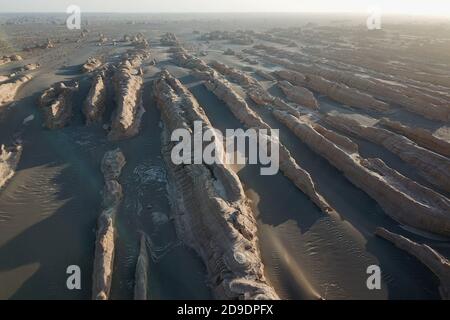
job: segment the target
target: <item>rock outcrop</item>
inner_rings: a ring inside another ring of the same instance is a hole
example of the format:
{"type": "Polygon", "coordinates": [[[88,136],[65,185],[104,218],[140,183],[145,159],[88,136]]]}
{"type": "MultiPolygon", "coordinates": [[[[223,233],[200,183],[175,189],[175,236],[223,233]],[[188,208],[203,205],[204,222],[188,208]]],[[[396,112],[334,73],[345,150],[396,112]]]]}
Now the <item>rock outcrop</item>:
{"type": "Polygon", "coordinates": [[[13,77],[9,77],[5,79],[0,84],[0,107],[7,105],[13,102],[19,90],[24,84],[28,82],[32,79],[32,75],[22,75],[24,76],[13,77]]]}
{"type": "Polygon", "coordinates": [[[450,261],[433,249],[427,245],[417,243],[403,236],[394,233],[382,228],[377,228],[375,234],[393,243],[397,247],[405,251],[416,258],[432,271],[440,280],[440,286],[439,288],[440,294],[443,300],[450,300],[450,261]]]}
{"type": "Polygon", "coordinates": [[[192,133],[193,121],[202,121],[204,130],[213,129],[203,110],[193,96],[180,82],[164,71],[155,83],[154,94],[164,122],[163,147],[163,154],[168,168],[170,191],[178,234],[189,245],[197,251],[207,267],[209,280],[215,297],[223,299],[278,299],[277,295],[265,278],[259,251],[255,219],[238,177],[226,164],[191,164],[175,165],[171,159],[171,151],[175,143],[168,140],[171,131],[182,127],[192,133]]]}
{"type": "Polygon", "coordinates": [[[8,63],[17,61],[21,61],[24,59],[19,55],[11,55],[9,56],[2,56],[0,59],[0,66],[8,63]]]}
{"type": "MultiPolygon", "coordinates": [[[[363,190],[381,206],[387,215],[401,223],[430,232],[450,236],[450,200],[436,192],[417,183],[390,168],[380,159],[364,159],[355,151],[356,146],[344,141],[345,137],[337,139],[329,135],[320,133],[328,130],[317,124],[312,124],[306,119],[299,119],[285,112],[273,111],[274,116],[285,125],[302,141],[318,154],[327,159],[329,163],[342,172],[356,186],[363,190]]],[[[334,133],[335,137],[340,135],[334,133]]]]}
{"type": "MultiPolygon", "coordinates": [[[[291,82],[297,86],[304,86],[312,90],[327,96],[331,99],[354,108],[363,109],[369,109],[380,112],[384,112],[389,110],[389,105],[353,88],[351,88],[341,83],[331,81],[317,75],[309,74],[304,75],[298,72],[287,70],[275,71],[275,74],[281,79],[291,82]]],[[[286,95],[288,93],[282,88],[286,95]]]]}
{"type": "Polygon", "coordinates": [[[135,276],[134,296],[134,300],[148,300],[148,282],[149,262],[149,258],[147,250],[146,239],[144,234],[142,234],[140,240],[140,249],[139,254],[136,265],[135,276]]]}
{"type": "Polygon", "coordinates": [[[102,65],[102,61],[94,57],[89,57],[87,61],[82,66],[82,72],[85,73],[93,72],[95,70],[101,67],[102,65]]]}
{"type": "Polygon", "coordinates": [[[287,81],[282,81],[277,84],[290,101],[314,110],[319,110],[319,105],[312,92],[307,89],[303,87],[298,86],[294,86],[287,81]]]}
{"type": "Polygon", "coordinates": [[[1,145],[0,154],[0,191],[4,187],[7,182],[12,178],[15,173],[16,168],[19,161],[21,157],[22,151],[22,145],[16,145],[12,147],[8,148],[4,145],[1,145]]]}
{"type": "Polygon", "coordinates": [[[409,139],[403,136],[388,130],[371,126],[367,126],[362,124],[358,121],[345,116],[333,115],[328,115],[325,119],[327,123],[337,129],[347,133],[367,140],[382,146],[396,155],[406,162],[418,169],[418,173],[426,180],[435,186],[450,193],[450,159],[421,147],[409,139]]]}
{"type": "Polygon", "coordinates": [[[115,217],[122,199],[123,195],[121,186],[117,180],[125,163],[125,158],[119,148],[115,150],[106,152],[101,165],[101,169],[103,173],[105,181],[105,185],[103,190],[102,211],[98,219],[97,228],[93,273],[92,299],[99,300],[108,300],[110,292],[113,270],[115,243],[114,245],[115,235],[115,217]]]}
{"type": "Polygon", "coordinates": [[[39,103],[43,116],[44,125],[46,128],[53,129],[61,128],[67,125],[72,115],[72,94],[79,89],[78,83],[71,84],[71,85],[61,82],[55,84],[44,92],[39,99],[39,103]]]}
{"type": "MultiPolygon", "coordinates": [[[[205,83],[206,88],[217,96],[220,100],[224,101],[231,111],[240,122],[250,128],[255,128],[271,130],[270,126],[263,121],[253,110],[251,110],[243,98],[237,94],[227,80],[216,75],[205,83]]],[[[279,165],[282,172],[324,212],[329,213],[335,211],[328,203],[323,196],[318,193],[314,183],[309,173],[299,166],[291,155],[288,149],[282,143],[278,141],[279,149],[279,165]]]]}
{"type": "Polygon", "coordinates": [[[83,106],[83,112],[86,118],[86,124],[89,125],[93,123],[100,123],[102,120],[103,114],[105,110],[106,96],[106,90],[105,79],[102,74],[98,74],[93,80],[87,97],[85,102],[83,106]]]}
{"type": "Polygon", "coordinates": [[[450,143],[447,141],[433,135],[433,133],[425,129],[416,127],[413,128],[396,121],[392,121],[386,118],[383,118],[377,123],[388,129],[397,133],[405,136],[419,145],[430,150],[450,158],[450,143]]]}
{"type": "Polygon", "coordinates": [[[129,60],[126,60],[120,64],[114,76],[113,81],[115,90],[116,108],[112,121],[111,130],[108,135],[109,140],[120,140],[132,137],[138,134],[142,115],[143,115],[144,111],[142,104],[142,98],[141,94],[143,83],[142,75],[139,75],[134,66],[129,60]]]}

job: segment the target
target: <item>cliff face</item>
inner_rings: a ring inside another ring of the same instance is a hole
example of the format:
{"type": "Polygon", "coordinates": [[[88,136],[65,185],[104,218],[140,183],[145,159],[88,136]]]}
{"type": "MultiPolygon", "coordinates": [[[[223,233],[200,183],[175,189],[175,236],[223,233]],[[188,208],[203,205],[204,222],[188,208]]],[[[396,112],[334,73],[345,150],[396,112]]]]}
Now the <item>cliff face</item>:
{"type": "Polygon", "coordinates": [[[101,300],[107,300],[109,296],[113,271],[115,241],[115,228],[114,223],[116,214],[122,199],[123,195],[121,186],[117,180],[125,163],[125,158],[119,148],[112,151],[106,152],[101,165],[101,169],[104,175],[105,183],[102,198],[102,211],[98,219],[93,272],[93,276],[92,299],[101,300]]]}
{"type": "Polygon", "coordinates": [[[389,231],[383,228],[377,228],[375,234],[393,243],[397,247],[407,252],[411,255],[415,257],[432,271],[440,279],[440,285],[439,289],[442,299],[446,300],[450,300],[450,261],[428,246],[423,244],[419,244],[407,238],[389,231]]]}
{"type": "Polygon", "coordinates": [[[339,130],[340,130],[380,145],[384,147],[388,150],[397,155],[404,161],[417,168],[421,176],[432,184],[441,189],[450,192],[450,159],[423,148],[419,146],[412,141],[405,137],[384,129],[370,126],[363,125],[357,121],[343,116],[328,115],[325,119],[327,123],[339,130]]]}
{"type": "Polygon", "coordinates": [[[85,64],[82,65],[82,72],[87,73],[92,72],[99,68],[101,65],[102,67],[102,61],[94,57],[89,57],[85,64]]]}
{"type": "MultiPolygon", "coordinates": [[[[215,74],[209,81],[205,83],[206,88],[215,94],[220,100],[224,101],[231,111],[239,121],[248,127],[271,130],[270,126],[261,119],[234,90],[230,84],[224,79],[215,74]]],[[[291,155],[289,151],[282,143],[278,141],[279,151],[279,162],[280,170],[303,192],[325,213],[329,213],[335,211],[317,191],[310,174],[299,166],[291,155]]]]}
{"type": "Polygon", "coordinates": [[[85,102],[83,106],[83,112],[86,118],[87,125],[94,123],[98,123],[102,121],[102,117],[105,110],[106,96],[106,91],[105,80],[103,75],[99,74],[93,80],[87,97],[85,102]]]}
{"type": "Polygon", "coordinates": [[[12,178],[14,174],[22,153],[22,145],[17,145],[8,149],[5,145],[1,145],[0,154],[0,190],[5,186],[8,181],[12,178]]]}
{"type": "Polygon", "coordinates": [[[198,253],[207,267],[209,281],[216,297],[223,299],[278,299],[277,295],[265,278],[259,251],[256,233],[256,222],[239,179],[235,173],[224,164],[194,164],[174,165],[170,156],[174,143],[168,139],[171,132],[179,127],[191,131],[194,121],[202,121],[204,129],[212,129],[211,124],[196,100],[184,86],[167,72],[162,72],[154,87],[154,94],[164,122],[163,153],[168,168],[172,205],[176,215],[175,220],[180,237],[198,253]]]}
{"type": "Polygon", "coordinates": [[[120,64],[114,76],[113,81],[116,94],[116,109],[112,121],[111,130],[108,136],[109,140],[123,140],[134,136],[138,134],[141,120],[144,110],[142,103],[141,93],[143,82],[142,76],[137,74],[134,65],[128,60],[126,60],[120,64]]]}
{"type": "MultiPolygon", "coordinates": [[[[281,79],[286,80],[298,86],[304,86],[312,90],[325,95],[336,101],[354,108],[363,109],[371,109],[375,111],[382,112],[389,110],[389,106],[385,103],[376,99],[365,93],[349,87],[341,83],[331,81],[319,76],[312,74],[304,75],[298,72],[289,70],[281,70],[274,73],[281,79]]],[[[296,92],[287,86],[281,86],[282,90],[287,94],[294,96],[296,92]]],[[[312,71],[308,69],[305,71],[312,71]]]]}
{"type": "Polygon", "coordinates": [[[413,128],[396,121],[391,121],[385,118],[379,121],[380,125],[392,131],[400,134],[405,136],[419,145],[430,150],[450,158],[450,143],[433,135],[433,133],[425,129],[416,127],[413,128]]]}
{"type": "Polygon", "coordinates": [[[9,78],[3,79],[5,81],[0,83],[0,107],[4,106],[14,101],[16,95],[19,89],[26,83],[32,79],[32,75],[24,75],[13,79],[9,78]]]}
{"type": "Polygon", "coordinates": [[[69,86],[62,82],[61,82],[54,85],[50,88],[44,91],[44,92],[39,99],[39,103],[43,116],[44,126],[50,129],[62,128],[68,124],[72,115],[72,103],[71,101],[73,93],[78,90],[78,82],[71,86],[69,86]]]}
{"type": "Polygon", "coordinates": [[[352,183],[363,190],[379,204],[389,216],[402,223],[427,231],[448,236],[450,232],[450,200],[439,194],[413,181],[387,166],[379,159],[365,159],[360,157],[356,151],[356,146],[351,144],[342,137],[336,140],[336,135],[322,134],[318,132],[326,130],[317,124],[311,124],[286,113],[274,110],[273,115],[281,122],[291,129],[294,134],[318,154],[322,156],[345,175],[352,183]]]}
{"type": "Polygon", "coordinates": [[[148,300],[148,290],[147,286],[148,282],[149,262],[149,258],[147,250],[146,239],[143,233],[140,240],[140,249],[139,254],[136,265],[135,274],[134,300],[148,300]]]}
{"type": "Polygon", "coordinates": [[[314,110],[319,110],[319,105],[312,92],[305,88],[298,86],[294,86],[287,81],[282,81],[278,83],[278,85],[289,100],[293,102],[314,110]]]}

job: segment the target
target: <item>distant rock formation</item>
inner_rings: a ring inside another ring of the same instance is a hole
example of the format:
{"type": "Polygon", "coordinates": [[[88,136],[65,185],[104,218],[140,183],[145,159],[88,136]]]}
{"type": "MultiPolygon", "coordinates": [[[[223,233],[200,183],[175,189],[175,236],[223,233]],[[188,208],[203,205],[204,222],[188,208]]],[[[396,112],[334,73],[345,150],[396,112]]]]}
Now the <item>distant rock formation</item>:
{"type": "Polygon", "coordinates": [[[148,300],[148,282],[149,262],[149,258],[148,254],[147,249],[145,234],[141,234],[140,243],[140,249],[139,254],[136,265],[135,274],[134,299],[135,300],[148,300]]]}
{"type": "Polygon", "coordinates": [[[393,243],[397,247],[405,251],[416,258],[431,270],[440,280],[440,286],[439,288],[440,294],[443,300],[450,300],[450,261],[429,246],[424,244],[419,244],[403,236],[394,233],[382,228],[377,228],[375,234],[393,243]]]}
{"type": "Polygon", "coordinates": [[[20,88],[26,83],[32,79],[32,75],[22,75],[24,76],[12,77],[8,77],[2,82],[0,82],[0,107],[4,106],[14,101],[15,98],[20,88]]]}
{"type": "Polygon", "coordinates": [[[367,126],[362,124],[358,121],[345,116],[335,115],[328,115],[325,119],[327,123],[339,130],[367,140],[382,146],[398,156],[404,161],[417,168],[420,175],[426,180],[435,186],[450,193],[450,159],[428,150],[421,147],[412,141],[405,137],[388,130],[371,126],[367,126]]]}
{"type": "MultiPolygon", "coordinates": [[[[224,79],[216,74],[210,80],[205,83],[206,88],[217,96],[220,100],[224,101],[231,111],[240,122],[250,128],[271,129],[269,125],[264,122],[253,110],[251,110],[243,98],[237,94],[228,81],[224,79]]],[[[323,196],[318,193],[314,183],[309,173],[299,166],[286,147],[282,143],[278,141],[279,147],[279,159],[280,170],[325,213],[330,213],[335,211],[328,203],[323,196]]]]}
{"type": "Polygon", "coordinates": [[[256,74],[266,80],[271,81],[275,81],[276,79],[275,77],[268,72],[261,70],[259,70],[259,69],[255,71],[256,74]]]}
{"type": "Polygon", "coordinates": [[[12,178],[15,173],[16,168],[21,157],[22,151],[22,145],[16,145],[8,148],[4,145],[1,145],[0,152],[0,190],[5,186],[8,181],[12,178]]]}
{"type": "Polygon", "coordinates": [[[164,122],[163,153],[168,168],[172,206],[176,214],[175,220],[180,237],[198,253],[206,265],[209,279],[215,296],[221,299],[278,299],[278,296],[265,278],[258,246],[256,222],[238,176],[225,164],[196,164],[174,165],[170,156],[174,142],[169,141],[169,133],[178,128],[191,129],[194,121],[202,121],[205,130],[213,127],[193,96],[180,82],[165,71],[155,83],[154,94],[164,122]]]}
{"type": "Polygon", "coordinates": [[[123,154],[119,148],[105,153],[101,166],[105,181],[102,203],[102,211],[98,219],[97,228],[93,273],[92,299],[97,300],[108,300],[110,292],[113,270],[115,243],[114,245],[115,235],[115,217],[123,196],[121,185],[117,181],[120,175],[122,169],[126,162],[123,154]]]}
{"type": "Polygon", "coordinates": [[[390,168],[381,159],[364,159],[357,152],[357,147],[350,140],[335,133],[331,135],[330,131],[315,123],[310,123],[306,120],[297,118],[284,112],[273,111],[274,116],[285,125],[302,141],[318,154],[325,158],[332,165],[342,172],[356,186],[360,188],[376,201],[390,217],[404,224],[430,232],[450,236],[450,200],[436,192],[417,183],[390,168]]]}
{"type": "Polygon", "coordinates": [[[102,61],[94,57],[89,57],[87,61],[83,64],[82,68],[82,72],[85,73],[93,72],[95,70],[102,66],[102,61]]]}
{"type": "Polygon", "coordinates": [[[419,145],[430,150],[450,158],[450,142],[444,140],[437,137],[431,132],[425,129],[417,127],[413,128],[396,121],[392,121],[386,118],[382,118],[378,123],[382,126],[388,129],[397,133],[405,136],[413,141],[419,145]]]}
{"type": "Polygon", "coordinates": [[[142,116],[145,111],[142,105],[142,98],[141,94],[143,83],[142,77],[136,69],[137,62],[126,60],[120,64],[114,76],[113,81],[115,90],[116,102],[117,106],[112,121],[111,130],[108,135],[109,140],[121,140],[133,137],[138,134],[142,116]]]}
{"type": "Polygon", "coordinates": [[[287,97],[291,101],[305,107],[315,110],[319,110],[319,105],[312,92],[305,88],[298,86],[294,86],[287,81],[282,81],[277,84],[283,92],[287,97]]]}
{"type": "Polygon", "coordinates": [[[78,90],[79,86],[77,82],[72,85],[65,84],[63,81],[55,84],[43,92],[39,99],[39,104],[43,115],[44,125],[46,128],[53,129],[61,128],[67,125],[71,118],[72,114],[72,96],[74,92],[78,90]]]}
{"type": "Polygon", "coordinates": [[[83,112],[86,118],[87,125],[94,123],[101,123],[103,115],[106,105],[106,89],[104,76],[102,74],[98,74],[93,80],[87,97],[85,102],[83,106],[83,112]]]}

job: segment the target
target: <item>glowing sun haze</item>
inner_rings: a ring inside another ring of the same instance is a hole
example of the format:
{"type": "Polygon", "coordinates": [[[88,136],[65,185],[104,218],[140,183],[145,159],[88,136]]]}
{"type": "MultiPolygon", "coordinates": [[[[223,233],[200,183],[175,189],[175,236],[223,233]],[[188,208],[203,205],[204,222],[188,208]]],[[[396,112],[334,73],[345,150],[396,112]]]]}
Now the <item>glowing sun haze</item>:
{"type": "Polygon", "coordinates": [[[437,15],[450,16],[450,0],[225,0],[99,0],[0,0],[0,12],[65,12],[65,8],[71,4],[79,5],[82,11],[87,12],[341,12],[366,13],[370,7],[378,7],[385,13],[417,14],[422,15],[437,15]]]}

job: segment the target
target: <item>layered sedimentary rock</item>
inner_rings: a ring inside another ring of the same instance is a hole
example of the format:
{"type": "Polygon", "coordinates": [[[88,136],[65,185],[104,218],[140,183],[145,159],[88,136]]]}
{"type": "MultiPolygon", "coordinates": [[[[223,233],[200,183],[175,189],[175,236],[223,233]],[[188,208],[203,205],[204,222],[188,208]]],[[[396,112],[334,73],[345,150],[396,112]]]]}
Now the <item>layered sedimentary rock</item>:
{"type": "Polygon", "coordinates": [[[82,67],[82,72],[87,73],[91,72],[97,69],[102,66],[102,61],[94,57],[89,57],[87,61],[82,67]]]}
{"type": "Polygon", "coordinates": [[[8,148],[4,145],[1,145],[0,154],[0,190],[4,187],[8,180],[12,178],[14,174],[22,153],[22,145],[16,145],[12,147],[8,148]]]}
{"type": "Polygon", "coordinates": [[[83,106],[83,112],[86,118],[87,125],[94,123],[98,123],[102,121],[103,114],[105,110],[106,96],[106,92],[105,79],[102,74],[98,74],[93,80],[87,97],[85,102],[83,106]]]}
{"type": "Polygon", "coordinates": [[[229,67],[226,65],[216,61],[214,61],[209,65],[217,71],[225,76],[230,78],[233,81],[243,86],[246,86],[251,85],[256,83],[256,80],[255,80],[246,74],[234,68],[229,67]]]}
{"type": "Polygon", "coordinates": [[[440,285],[439,289],[442,299],[446,300],[450,300],[450,261],[433,249],[427,245],[417,243],[403,236],[394,233],[382,228],[377,228],[375,234],[393,243],[397,247],[407,252],[411,255],[415,257],[432,271],[440,280],[440,285]]]}
{"type": "Polygon", "coordinates": [[[332,115],[328,115],[325,119],[327,123],[339,130],[362,138],[382,146],[396,155],[406,162],[417,168],[420,175],[429,182],[440,189],[450,192],[450,159],[436,153],[423,148],[419,146],[409,139],[403,136],[388,130],[371,126],[362,125],[359,121],[344,116],[332,115]]]}
{"type": "Polygon", "coordinates": [[[0,66],[8,63],[16,61],[20,61],[24,59],[19,55],[12,55],[10,56],[2,56],[0,59],[0,66]]]}
{"type": "Polygon", "coordinates": [[[142,234],[140,240],[140,249],[139,254],[136,265],[135,276],[134,296],[134,300],[148,300],[148,282],[149,262],[149,258],[147,250],[146,239],[144,234],[142,234]]]}
{"type": "MultiPolygon", "coordinates": [[[[263,121],[253,110],[251,110],[243,98],[238,95],[228,82],[228,81],[217,75],[205,83],[206,88],[215,94],[220,100],[224,101],[231,111],[239,121],[248,127],[271,130],[270,126],[263,121]]],[[[287,177],[319,207],[323,212],[328,213],[335,211],[317,191],[313,181],[309,173],[300,167],[292,157],[289,151],[282,143],[278,141],[279,151],[279,161],[280,169],[284,174],[287,177]]]]}
{"type": "Polygon", "coordinates": [[[0,83],[0,107],[4,106],[14,101],[15,98],[17,93],[22,86],[33,78],[32,77],[31,75],[24,75],[22,76],[4,79],[5,81],[0,83]]]}
{"type": "Polygon", "coordinates": [[[36,70],[40,68],[40,64],[38,63],[29,63],[31,64],[27,64],[19,69],[20,72],[32,71],[36,70]]]}
{"type": "Polygon", "coordinates": [[[109,140],[120,140],[132,137],[138,134],[142,115],[143,115],[144,111],[141,94],[143,82],[142,76],[138,74],[132,64],[127,59],[118,66],[118,68],[113,79],[114,87],[115,91],[116,107],[112,121],[111,130],[108,135],[109,140]]]}
{"type": "Polygon", "coordinates": [[[343,141],[344,137],[337,139],[329,135],[318,133],[326,129],[317,124],[312,124],[306,119],[299,119],[285,112],[273,111],[274,116],[281,122],[291,129],[294,134],[318,154],[325,158],[331,164],[339,170],[356,186],[362,189],[380,205],[386,213],[394,219],[404,224],[430,232],[450,236],[450,200],[438,193],[415,182],[392,169],[379,159],[364,159],[355,151],[356,146],[343,141]]]}
{"type": "Polygon", "coordinates": [[[314,110],[319,110],[319,105],[312,92],[305,88],[298,86],[294,86],[287,81],[282,81],[278,83],[278,85],[289,100],[293,102],[314,110]]]}
{"type": "Polygon", "coordinates": [[[378,100],[367,94],[359,91],[353,88],[351,88],[341,83],[330,81],[320,76],[310,74],[304,75],[298,72],[287,70],[275,71],[275,74],[280,78],[289,81],[298,86],[305,86],[312,90],[323,94],[336,101],[354,108],[363,109],[370,109],[381,112],[389,110],[388,104],[378,100]]]}
{"type": "Polygon", "coordinates": [[[72,96],[74,92],[78,90],[78,83],[74,83],[73,85],[68,85],[63,82],[55,84],[51,87],[43,92],[39,99],[39,103],[43,116],[44,126],[50,129],[54,129],[61,128],[67,125],[72,115],[72,96]]]}
{"type": "Polygon", "coordinates": [[[306,77],[301,73],[295,71],[287,70],[278,70],[273,72],[274,75],[279,78],[288,81],[293,84],[299,86],[305,85],[306,81],[306,77]]]}
{"type": "Polygon", "coordinates": [[[123,195],[121,186],[117,180],[125,163],[125,158],[119,148],[115,150],[106,152],[101,165],[101,169],[103,173],[105,181],[105,185],[103,190],[102,211],[98,219],[97,228],[93,273],[92,299],[101,300],[108,300],[111,287],[112,273],[113,275],[115,229],[114,225],[115,217],[122,199],[123,195]]]}
{"type": "Polygon", "coordinates": [[[265,71],[261,70],[256,70],[255,73],[259,76],[266,80],[270,81],[274,81],[277,79],[269,73],[265,71]]]}
{"type": "Polygon", "coordinates": [[[184,129],[192,133],[193,121],[202,121],[204,130],[211,130],[211,124],[196,100],[184,86],[167,72],[162,72],[159,79],[155,83],[154,94],[164,122],[163,153],[169,173],[170,191],[177,229],[180,237],[198,253],[207,267],[209,280],[215,296],[222,299],[278,299],[277,295],[265,278],[259,251],[255,219],[238,177],[226,164],[220,163],[208,164],[204,163],[176,165],[171,161],[171,151],[176,143],[169,141],[169,134],[176,129],[184,129]]]}
{"type": "Polygon", "coordinates": [[[430,150],[445,156],[450,157],[450,144],[448,141],[441,139],[437,137],[431,132],[425,129],[416,127],[413,128],[396,121],[392,121],[388,119],[384,118],[379,121],[380,125],[388,129],[397,133],[405,136],[415,142],[419,145],[430,150]]]}

